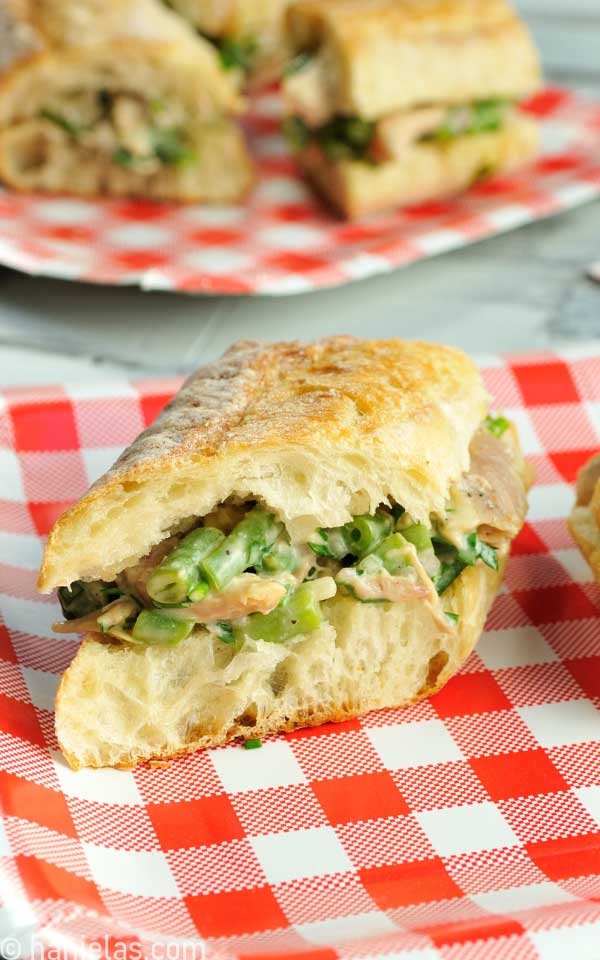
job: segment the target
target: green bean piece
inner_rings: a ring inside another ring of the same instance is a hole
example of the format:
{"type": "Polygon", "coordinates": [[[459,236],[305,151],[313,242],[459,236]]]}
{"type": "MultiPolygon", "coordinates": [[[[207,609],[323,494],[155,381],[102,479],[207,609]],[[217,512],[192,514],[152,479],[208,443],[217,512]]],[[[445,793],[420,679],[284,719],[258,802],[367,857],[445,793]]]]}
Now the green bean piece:
{"type": "Polygon", "coordinates": [[[244,748],[247,750],[251,750],[261,748],[262,744],[261,740],[257,738],[253,738],[245,741],[244,744],[244,748]]]}
{"type": "Polygon", "coordinates": [[[202,601],[206,597],[210,590],[210,588],[207,582],[203,580],[200,580],[193,589],[189,591],[188,598],[195,603],[202,601]]]}
{"type": "Polygon", "coordinates": [[[401,533],[397,532],[385,538],[374,551],[366,556],[358,563],[356,568],[359,573],[375,573],[375,562],[384,567],[386,571],[392,575],[396,575],[404,568],[410,565],[407,559],[406,552],[407,542],[401,533]]]}
{"type": "Polygon", "coordinates": [[[148,579],[146,589],[151,598],[159,603],[174,604],[180,603],[187,599],[191,591],[198,585],[200,580],[199,567],[200,562],[225,539],[224,534],[215,528],[202,527],[192,531],[183,538],[175,549],[157,566],[148,579]]]}
{"type": "Polygon", "coordinates": [[[418,552],[423,552],[432,549],[432,543],[430,534],[428,529],[423,523],[415,523],[402,529],[401,534],[407,541],[413,544],[418,552]]]}
{"type": "Polygon", "coordinates": [[[174,646],[181,642],[190,634],[194,627],[194,621],[176,620],[165,615],[161,612],[150,610],[143,610],[139,615],[133,627],[132,634],[134,640],[139,643],[147,645],[159,645],[174,646]]]}
{"type": "Polygon", "coordinates": [[[298,566],[298,552],[286,536],[280,536],[263,557],[257,567],[258,571],[270,573],[277,573],[287,571],[292,571],[298,566]]]}
{"type": "Polygon", "coordinates": [[[251,639],[279,643],[283,642],[298,635],[310,633],[320,626],[323,619],[319,602],[315,597],[310,584],[303,583],[276,608],[268,614],[252,614],[247,619],[241,630],[245,636],[251,639]]]}
{"type": "Polygon", "coordinates": [[[344,537],[350,553],[359,557],[372,553],[375,548],[379,546],[385,537],[391,533],[393,526],[393,520],[390,515],[378,510],[374,515],[365,515],[357,516],[343,527],[344,537]]]}
{"type": "Polygon", "coordinates": [[[283,524],[271,514],[259,507],[255,507],[242,519],[225,539],[211,553],[204,557],[200,564],[200,572],[213,589],[221,590],[235,577],[250,567],[260,565],[262,559],[278,538],[283,529],[283,524]]]}

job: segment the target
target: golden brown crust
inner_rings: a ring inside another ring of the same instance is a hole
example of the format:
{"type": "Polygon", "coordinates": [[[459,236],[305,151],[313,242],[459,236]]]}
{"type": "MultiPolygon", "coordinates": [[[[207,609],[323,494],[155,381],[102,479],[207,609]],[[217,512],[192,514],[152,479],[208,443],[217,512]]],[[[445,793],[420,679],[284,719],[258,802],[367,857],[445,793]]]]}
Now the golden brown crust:
{"type": "Polygon", "coordinates": [[[574,539],[588,563],[596,580],[600,583],[600,453],[591,458],[585,466],[580,470],[577,480],[577,500],[568,521],[569,529],[574,539]]]}
{"type": "Polygon", "coordinates": [[[295,50],[320,49],[329,62],[327,93],[329,113],[355,113],[366,119],[374,119],[392,111],[428,103],[458,103],[495,96],[520,98],[536,89],[540,82],[540,68],[536,52],[526,28],[506,0],[337,0],[299,0],[290,10],[288,16],[292,44],[295,50]]]}
{"type": "Polygon", "coordinates": [[[499,131],[467,135],[439,143],[421,142],[409,147],[404,158],[374,166],[360,161],[330,162],[318,148],[308,147],[298,157],[299,164],[318,191],[342,217],[353,219],[393,207],[417,203],[454,194],[466,189],[479,179],[491,174],[507,173],[532,160],[538,152],[539,134],[537,123],[523,114],[513,114],[499,131]]]}
{"type": "Polygon", "coordinates": [[[262,498],[284,521],[299,540],[311,525],[336,526],[392,497],[416,517],[427,519],[431,511],[442,511],[452,483],[468,468],[470,440],[487,411],[487,396],[476,368],[463,352],[440,346],[401,340],[373,341],[335,336],[315,343],[237,344],[220,359],[196,372],[161,414],[81,500],[63,515],[50,533],[39,581],[42,592],[78,579],[109,578],[145,554],[185,517],[204,515],[230,495],[262,498]]]}
{"type": "Polygon", "coordinates": [[[254,89],[280,77],[283,66],[290,55],[287,35],[285,14],[291,0],[172,0],[172,6],[204,35],[217,39],[228,38],[238,42],[251,41],[254,45],[247,74],[244,78],[245,83],[254,89]]]}

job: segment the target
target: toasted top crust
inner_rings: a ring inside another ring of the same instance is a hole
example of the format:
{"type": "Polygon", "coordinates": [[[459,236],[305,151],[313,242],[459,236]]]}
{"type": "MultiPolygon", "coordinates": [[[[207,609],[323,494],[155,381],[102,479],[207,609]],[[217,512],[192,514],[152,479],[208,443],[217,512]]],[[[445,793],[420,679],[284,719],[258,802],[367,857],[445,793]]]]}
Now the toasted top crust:
{"type": "Polygon", "coordinates": [[[404,505],[415,518],[427,519],[431,511],[443,509],[452,483],[469,467],[469,440],[486,414],[488,398],[473,362],[459,350],[413,341],[391,340],[371,341],[342,336],[307,344],[297,342],[268,345],[239,342],[219,360],[195,372],[148,430],[141,434],[112,467],[54,526],[48,541],[39,583],[42,592],[78,579],[110,578],[145,554],[185,518],[204,515],[230,495],[260,498],[285,521],[293,538],[303,538],[318,525],[332,526],[347,522],[353,514],[371,511],[390,497],[404,505]]]}
{"type": "Polygon", "coordinates": [[[59,92],[72,86],[74,74],[85,89],[86,81],[100,84],[118,78],[124,89],[143,93],[149,70],[161,76],[164,95],[176,95],[198,102],[196,112],[212,113],[239,112],[243,104],[232,80],[222,68],[214,48],[158,0],[6,0],[0,9],[0,123],[31,116],[40,108],[31,91],[41,86],[48,92],[59,92]],[[146,72],[142,80],[137,64],[140,60],[145,64],[146,72]]]}
{"type": "Polygon", "coordinates": [[[296,51],[320,50],[327,65],[327,81],[323,86],[330,113],[355,113],[372,120],[391,111],[428,103],[458,103],[491,97],[521,98],[536,89],[540,82],[539,60],[526,27],[506,0],[299,0],[289,9],[288,20],[292,45],[296,51]]]}

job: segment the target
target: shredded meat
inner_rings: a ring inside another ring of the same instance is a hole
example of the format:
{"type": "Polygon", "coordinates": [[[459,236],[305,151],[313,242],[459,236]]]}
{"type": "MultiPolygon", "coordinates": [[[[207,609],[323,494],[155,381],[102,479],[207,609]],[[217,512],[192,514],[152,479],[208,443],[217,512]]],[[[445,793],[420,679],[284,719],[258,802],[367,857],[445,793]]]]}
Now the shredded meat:
{"type": "Polygon", "coordinates": [[[474,435],[470,448],[471,461],[469,470],[455,486],[452,499],[452,509],[447,514],[441,526],[441,532],[452,542],[461,547],[465,531],[481,528],[511,536],[516,535],[521,525],[521,519],[526,511],[525,494],[513,447],[494,435],[485,427],[481,427],[474,435]]]}
{"type": "Polygon", "coordinates": [[[170,537],[155,546],[148,555],[123,571],[117,578],[117,584],[124,593],[130,593],[142,601],[144,605],[150,607],[153,603],[146,590],[146,581],[155,568],[177,545],[178,537],[170,537]]]}
{"type": "Polygon", "coordinates": [[[381,161],[399,159],[405,153],[406,149],[426,135],[435,131],[443,122],[447,112],[446,108],[442,107],[431,106],[409,111],[400,111],[390,114],[378,121],[375,131],[375,137],[371,149],[374,160],[381,161]]]}
{"type": "Polygon", "coordinates": [[[198,622],[207,622],[236,619],[254,613],[266,614],[275,608],[286,593],[286,587],[278,581],[260,577],[255,574],[245,573],[237,577],[221,592],[208,596],[203,600],[184,607],[169,610],[169,615],[181,619],[192,619],[198,622]]]}
{"type": "Polygon", "coordinates": [[[429,592],[425,586],[406,576],[393,576],[384,571],[375,575],[366,575],[360,576],[355,569],[349,567],[340,571],[337,578],[338,582],[349,587],[356,598],[363,601],[385,600],[391,602],[396,602],[412,598],[426,598],[429,592]]]}

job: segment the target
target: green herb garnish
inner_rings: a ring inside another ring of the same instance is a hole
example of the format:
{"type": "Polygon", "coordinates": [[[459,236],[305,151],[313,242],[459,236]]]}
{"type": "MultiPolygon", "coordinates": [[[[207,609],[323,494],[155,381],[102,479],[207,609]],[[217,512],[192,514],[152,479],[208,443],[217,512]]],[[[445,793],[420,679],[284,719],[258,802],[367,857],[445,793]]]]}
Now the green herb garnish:
{"type": "Polygon", "coordinates": [[[258,49],[258,43],[254,37],[238,38],[224,38],[219,44],[219,54],[222,66],[226,70],[237,69],[241,69],[245,71],[251,69],[258,49]]]}
{"type": "Polygon", "coordinates": [[[313,53],[306,51],[298,54],[289,61],[284,67],[283,72],[284,77],[289,77],[303,70],[313,59],[313,53]]]}
{"type": "Polygon", "coordinates": [[[60,128],[75,138],[86,129],[81,125],[75,124],[62,114],[49,108],[45,108],[41,112],[42,117],[60,128]]]}
{"type": "Polygon", "coordinates": [[[491,416],[487,416],[484,421],[485,426],[495,437],[501,437],[506,431],[510,425],[509,421],[505,418],[501,416],[495,418],[491,416]]]}

